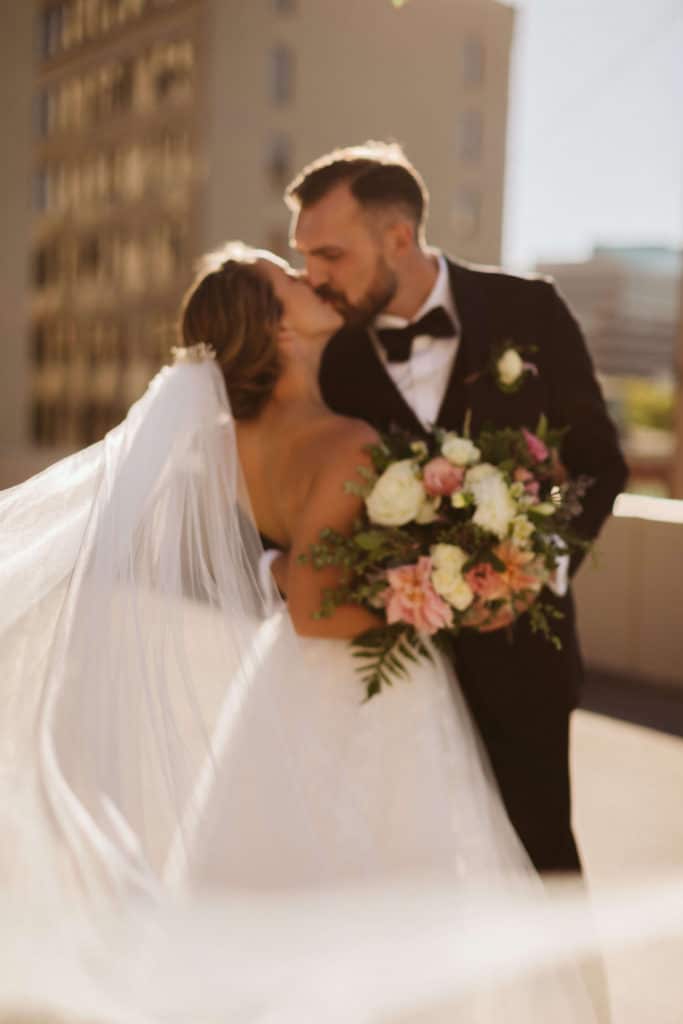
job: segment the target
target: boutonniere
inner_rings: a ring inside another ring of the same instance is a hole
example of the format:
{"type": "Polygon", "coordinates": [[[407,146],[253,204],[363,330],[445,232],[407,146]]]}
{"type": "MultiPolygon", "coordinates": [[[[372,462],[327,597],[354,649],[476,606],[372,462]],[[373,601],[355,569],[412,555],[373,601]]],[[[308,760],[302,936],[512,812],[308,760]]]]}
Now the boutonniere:
{"type": "Polygon", "coordinates": [[[524,358],[525,354],[536,351],[536,346],[517,346],[510,340],[506,340],[496,345],[487,363],[482,371],[467,378],[469,384],[488,373],[492,375],[501,391],[510,394],[519,390],[527,376],[537,376],[539,371],[536,364],[524,358]]]}

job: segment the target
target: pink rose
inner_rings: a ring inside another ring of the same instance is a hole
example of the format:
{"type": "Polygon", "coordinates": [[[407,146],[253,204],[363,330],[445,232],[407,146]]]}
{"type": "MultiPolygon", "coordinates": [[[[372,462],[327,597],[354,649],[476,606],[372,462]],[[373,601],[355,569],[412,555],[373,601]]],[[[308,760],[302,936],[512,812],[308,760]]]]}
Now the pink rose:
{"type": "Polygon", "coordinates": [[[514,472],[513,477],[515,481],[522,482],[526,493],[538,499],[540,489],[540,485],[531,472],[525,468],[521,467],[517,467],[514,472]]]}
{"type": "Polygon", "coordinates": [[[465,471],[463,467],[453,465],[447,458],[441,456],[431,459],[423,468],[423,485],[427,493],[431,496],[449,496],[462,487],[465,471]]]}
{"type": "Polygon", "coordinates": [[[476,595],[486,602],[500,599],[507,599],[509,595],[509,590],[503,577],[493,567],[489,562],[477,564],[464,574],[464,578],[476,595]]]}
{"type": "Polygon", "coordinates": [[[528,449],[533,459],[538,462],[542,462],[548,459],[550,453],[544,442],[534,434],[523,427],[522,432],[528,449]]]}
{"type": "Polygon", "coordinates": [[[422,555],[417,563],[401,566],[387,571],[386,611],[388,623],[403,622],[411,625],[420,633],[432,635],[440,629],[451,625],[453,620],[452,608],[436,593],[431,583],[432,559],[422,555]]]}

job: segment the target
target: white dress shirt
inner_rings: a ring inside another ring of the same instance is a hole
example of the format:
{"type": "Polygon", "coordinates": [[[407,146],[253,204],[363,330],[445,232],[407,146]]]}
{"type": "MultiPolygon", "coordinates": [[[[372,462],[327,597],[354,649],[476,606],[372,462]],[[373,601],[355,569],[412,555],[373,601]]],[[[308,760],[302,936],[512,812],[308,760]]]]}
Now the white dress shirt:
{"type": "Polygon", "coordinates": [[[373,325],[375,329],[402,328],[418,320],[434,308],[443,307],[451,317],[456,331],[451,338],[433,338],[424,334],[414,338],[410,360],[401,363],[388,362],[386,354],[375,333],[371,331],[374,345],[388,373],[407,402],[425,427],[432,425],[436,420],[448,383],[457,351],[459,328],[459,322],[451,291],[447,264],[443,254],[438,253],[438,277],[429,296],[411,320],[388,314],[379,314],[373,325]]]}

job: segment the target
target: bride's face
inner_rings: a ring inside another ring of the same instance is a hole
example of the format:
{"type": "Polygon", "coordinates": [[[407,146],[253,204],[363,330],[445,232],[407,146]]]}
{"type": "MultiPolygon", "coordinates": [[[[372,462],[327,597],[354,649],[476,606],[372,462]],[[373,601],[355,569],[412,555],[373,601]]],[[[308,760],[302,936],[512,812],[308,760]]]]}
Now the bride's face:
{"type": "Polygon", "coordinates": [[[303,277],[286,262],[271,254],[264,253],[255,266],[267,277],[283,307],[282,326],[299,336],[330,336],[342,326],[343,321],[341,316],[333,307],[318,296],[303,277]]]}

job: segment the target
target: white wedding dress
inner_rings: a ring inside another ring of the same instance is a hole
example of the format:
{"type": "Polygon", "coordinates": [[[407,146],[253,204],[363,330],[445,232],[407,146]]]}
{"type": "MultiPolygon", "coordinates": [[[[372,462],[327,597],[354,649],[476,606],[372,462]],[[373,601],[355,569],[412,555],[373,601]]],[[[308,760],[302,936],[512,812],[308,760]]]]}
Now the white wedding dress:
{"type": "Polygon", "coordinates": [[[118,428],[103,441],[0,496],[0,834],[0,880],[7,923],[28,937],[0,979],[0,1006],[53,1005],[68,1019],[208,1022],[419,1021],[497,1022],[573,1024],[594,1019],[578,978],[570,968],[540,973],[458,974],[477,942],[481,967],[483,919],[493,965],[512,962],[496,953],[490,906],[499,907],[501,927],[512,906],[527,916],[544,902],[541,887],[505,814],[487,761],[449,665],[437,654],[368,703],[346,642],[298,639],[276,591],[258,580],[260,546],[237,464],[234,428],[220,372],[208,359],[165,368],[118,428]],[[436,934],[450,936],[448,971],[434,972],[436,934]],[[419,903],[420,885],[444,885],[440,900],[419,903]],[[406,929],[400,908],[409,908],[416,928],[406,929]],[[37,956],[45,985],[33,986],[37,956]],[[402,968],[388,973],[383,953],[402,968]],[[319,988],[309,979],[315,963],[319,988]]]}

